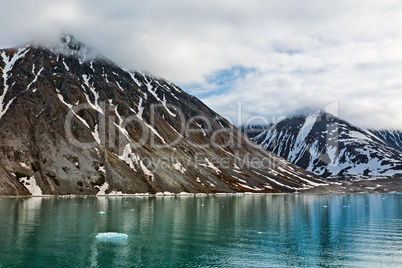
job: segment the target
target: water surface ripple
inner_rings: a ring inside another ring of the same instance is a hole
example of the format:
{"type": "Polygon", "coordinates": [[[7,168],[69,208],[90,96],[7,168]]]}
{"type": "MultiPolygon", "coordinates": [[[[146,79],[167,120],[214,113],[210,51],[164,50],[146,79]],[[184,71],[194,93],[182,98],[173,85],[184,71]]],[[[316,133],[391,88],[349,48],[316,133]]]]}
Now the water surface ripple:
{"type": "Polygon", "coordinates": [[[0,198],[0,267],[209,267],[388,267],[402,267],[402,195],[392,194],[316,195],[281,195],[208,196],[202,197],[102,197],[0,198]],[[128,234],[127,240],[114,243],[97,241],[94,236],[101,232],[116,232],[128,234]]]}

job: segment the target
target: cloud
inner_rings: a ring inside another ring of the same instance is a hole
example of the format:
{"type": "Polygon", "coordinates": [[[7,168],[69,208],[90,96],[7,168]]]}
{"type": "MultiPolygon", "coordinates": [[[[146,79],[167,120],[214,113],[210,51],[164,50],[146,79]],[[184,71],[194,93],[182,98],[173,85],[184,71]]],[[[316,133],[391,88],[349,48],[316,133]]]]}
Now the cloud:
{"type": "Polygon", "coordinates": [[[263,115],[272,121],[272,116],[290,115],[296,111],[314,110],[338,99],[340,108],[340,117],[369,128],[391,128],[402,129],[402,99],[399,95],[402,88],[402,27],[402,2],[395,0],[342,0],[338,1],[308,0],[304,1],[290,0],[256,0],[242,1],[238,0],[202,1],[172,0],[136,1],[122,0],[103,2],[92,0],[85,1],[15,0],[2,3],[1,26],[0,47],[10,47],[39,37],[50,38],[62,32],[71,32],[80,40],[94,47],[123,67],[145,70],[171,80],[197,96],[219,113],[235,118],[238,114],[237,107],[241,100],[244,119],[254,115],[263,115]]]}

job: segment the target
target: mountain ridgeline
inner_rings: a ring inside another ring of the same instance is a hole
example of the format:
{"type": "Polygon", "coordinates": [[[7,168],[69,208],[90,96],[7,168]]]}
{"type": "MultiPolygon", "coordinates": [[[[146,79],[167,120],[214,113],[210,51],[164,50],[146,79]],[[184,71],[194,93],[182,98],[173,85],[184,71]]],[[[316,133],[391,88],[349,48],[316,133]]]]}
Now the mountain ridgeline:
{"type": "Polygon", "coordinates": [[[402,136],[400,131],[370,131],[355,126],[328,113],[322,112],[317,112],[308,116],[300,116],[283,120],[251,139],[267,150],[321,177],[332,179],[363,179],[399,177],[402,173],[402,136]]]}
{"type": "Polygon", "coordinates": [[[63,36],[57,43],[46,45],[29,44],[23,47],[0,50],[0,195],[80,194],[99,195],[112,194],[202,192],[207,193],[230,192],[293,192],[314,187],[322,183],[319,178],[251,143],[247,137],[196,98],[189,95],[169,81],[136,71],[126,71],[71,36],[63,36]]]}
{"type": "Polygon", "coordinates": [[[394,130],[370,130],[371,132],[383,141],[389,146],[393,148],[402,152],[402,131],[394,130]]]}

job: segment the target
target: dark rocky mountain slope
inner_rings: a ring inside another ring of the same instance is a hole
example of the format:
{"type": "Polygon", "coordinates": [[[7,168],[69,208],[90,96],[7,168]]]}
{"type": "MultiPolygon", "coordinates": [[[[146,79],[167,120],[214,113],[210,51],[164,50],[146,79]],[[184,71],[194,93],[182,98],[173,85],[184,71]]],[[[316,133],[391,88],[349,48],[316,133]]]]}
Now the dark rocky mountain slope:
{"type": "Polygon", "coordinates": [[[250,142],[248,138],[196,98],[187,94],[170,82],[144,73],[125,70],[70,36],[63,36],[59,43],[43,46],[31,44],[18,48],[0,50],[0,195],[57,194],[118,194],[172,192],[203,192],[207,193],[247,191],[256,192],[292,192],[313,187],[322,182],[310,173],[275,156],[250,142]]]}

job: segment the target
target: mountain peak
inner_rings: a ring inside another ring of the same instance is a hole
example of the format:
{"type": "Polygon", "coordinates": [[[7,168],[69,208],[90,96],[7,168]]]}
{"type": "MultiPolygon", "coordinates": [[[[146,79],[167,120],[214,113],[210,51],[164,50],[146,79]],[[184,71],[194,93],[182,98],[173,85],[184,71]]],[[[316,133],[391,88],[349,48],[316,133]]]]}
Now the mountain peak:
{"type": "Polygon", "coordinates": [[[77,39],[72,34],[68,33],[59,35],[55,38],[44,38],[31,42],[32,46],[38,48],[48,49],[52,52],[56,54],[61,54],[65,56],[74,56],[78,58],[82,62],[95,60],[99,60],[106,61],[112,63],[112,61],[106,58],[102,55],[94,48],[81,42],[77,39]]]}
{"type": "Polygon", "coordinates": [[[71,50],[77,51],[80,50],[81,47],[85,47],[85,44],[84,44],[80,42],[76,39],[74,37],[72,34],[62,34],[60,38],[61,43],[65,45],[64,46],[70,49],[71,50]]]}
{"type": "Polygon", "coordinates": [[[93,49],[68,34],[56,36],[41,43],[32,43],[18,49],[0,50],[0,140],[0,194],[108,194],[204,192],[208,193],[246,191],[259,192],[288,192],[303,191],[325,183],[317,177],[253,145],[235,128],[196,98],[189,95],[170,82],[144,73],[127,71],[108,61],[93,49]]]}
{"type": "Polygon", "coordinates": [[[383,177],[391,177],[401,173],[402,165],[402,158],[400,152],[402,140],[400,135],[387,132],[371,132],[354,125],[327,112],[319,110],[308,116],[299,116],[283,120],[253,138],[256,143],[271,152],[321,177],[328,177],[333,179],[383,177]]]}

